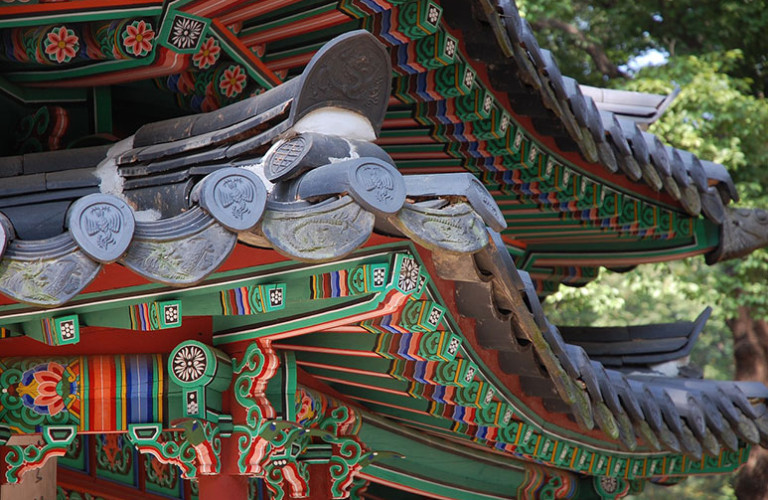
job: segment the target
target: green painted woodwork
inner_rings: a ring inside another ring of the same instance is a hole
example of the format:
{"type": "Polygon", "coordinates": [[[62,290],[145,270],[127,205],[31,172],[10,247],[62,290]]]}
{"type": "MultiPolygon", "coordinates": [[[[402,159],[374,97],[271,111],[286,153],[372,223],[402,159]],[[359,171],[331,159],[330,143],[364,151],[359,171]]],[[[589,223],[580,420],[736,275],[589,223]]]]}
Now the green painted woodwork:
{"type": "Polygon", "coordinates": [[[138,59],[131,59],[115,61],[109,61],[71,68],[42,71],[21,71],[7,74],[8,79],[14,83],[33,83],[80,78],[90,76],[120,71],[126,71],[142,67],[152,63],[152,57],[145,57],[138,59]]]}
{"type": "MultiPolygon", "coordinates": [[[[440,320],[441,329],[425,333],[422,321],[408,318],[424,318],[432,303],[440,301],[436,293],[428,285],[419,300],[408,300],[400,313],[385,321],[377,319],[360,322],[361,331],[315,333],[291,339],[289,345],[321,348],[317,353],[300,349],[296,351],[297,364],[322,381],[343,389],[344,393],[382,413],[431,429],[440,429],[452,435],[458,434],[487,446],[506,451],[514,456],[590,475],[641,477],[656,476],[667,473],[693,473],[702,467],[712,472],[704,462],[694,464],[677,455],[638,450],[634,452],[619,452],[615,445],[602,444],[558,429],[546,423],[537,422],[530,410],[506,390],[474,357],[474,353],[462,343],[458,345],[453,360],[425,361],[422,344],[423,336],[440,333],[444,343],[452,335],[461,336],[451,318],[446,313],[440,320]],[[368,357],[371,350],[381,356],[382,360],[368,357]]],[[[610,414],[597,408],[597,418],[605,430],[616,437],[627,422],[614,420],[610,414]]],[[[745,456],[743,448],[739,454],[720,453],[715,461],[721,460],[725,470],[738,464],[745,456]]],[[[396,266],[402,268],[406,256],[396,266]]]]}
{"type": "Polygon", "coordinates": [[[268,346],[252,342],[240,359],[234,362],[233,372],[236,376],[233,386],[233,393],[237,404],[245,410],[244,420],[236,420],[233,431],[233,437],[238,443],[238,467],[241,474],[256,475],[263,475],[269,443],[267,436],[283,432],[283,428],[274,423],[274,410],[264,393],[268,381],[275,375],[279,362],[274,352],[268,346]]]}
{"type": "Polygon", "coordinates": [[[0,28],[9,28],[35,26],[51,23],[63,23],[88,22],[123,19],[131,17],[155,17],[160,15],[162,11],[162,2],[157,2],[158,5],[134,7],[117,6],[113,9],[108,8],[94,9],[90,6],[84,6],[84,10],[76,9],[69,11],[48,12],[32,13],[26,17],[17,17],[0,19],[0,28]]]}
{"type": "Polygon", "coordinates": [[[308,450],[310,443],[310,435],[301,428],[286,428],[279,429],[273,436],[264,436],[269,442],[271,446],[269,461],[265,466],[264,480],[273,500],[282,500],[287,497],[294,498],[307,496],[309,492],[309,471],[307,462],[299,460],[299,456],[308,450]]]}
{"type": "MultiPolygon", "coordinates": [[[[393,291],[417,298],[427,286],[428,277],[408,254],[394,254],[392,264],[389,256],[377,261],[369,259],[358,261],[347,261],[345,274],[349,278],[348,283],[352,298],[337,297],[326,300],[328,305],[318,303],[312,296],[317,295],[317,286],[313,286],[312,277],[307,285],[295,288],[286,279],[286,295],[289,306],[283,311],[278,311],[267,321],[262,322],[263,326],[247,321],[239,322],[250,324],[252,328],[241,328],[241,332],[224,332],[215,336],[214,342],[218,344],[264,337],[292,330],[299,332],[303,329],[310,328],[346,317],[353,317],[373,312],[385,306],[393,291]],[[381,271],[378,279],[384,280],[385,284],[377,285],[373,283],[377,270],[381,271]],[[367,271],[359,266],[367,261],[375,264],[367,271]],[[295,304],[291,302],[293,290],[297,290],[298,300],[295,304]],[[355,298],[354,293],[361,293],[360,298],[355,298]],[[391,267],[391,274],[383,271],[391,267]],[[275,319],[283,320],[279,323],[274,323],[275,319]],[[351,270],[348,264],[355,263],[351,270]],[[367,294],[367,290],[378,293],[367,294]]],[[[224,319],[214,319],[214,330],[234,328],[241,325],[229,318],[224,319]]],[[[326,266],[321,269],[333,269],[326,266]]]]}
{"type": "Polygon", "coordinates": [[[442,66],[434,71],[434,79],[426,79],[424,74],[397,77],[393,79],[393,95],[407,103],[416,103],[425,97],[429,100],[440,100],[444,98],[456,97],[468,94],[472,89],[476,78],[474,71],[469,65],[462,61],[452,65],[442,66]]]}
{"type": "MultiPolygon", "coordinates": [[[[373,462],[394,454],[386,452],[369,452],[365,445],[356,438],[362,424],[358,411],[335,399],[306,388],[299,388],[296,393],[296,421],[306,428],[320,430],[322,442],[331,445],[328,456],[314,460],[318,463],[327,463],[331,481],[330,498],[347,498],[355,476],[360,469],[373,462]]],[[[307,451],[299,459],[307,460],[307,451]]]]}
{"type": "Polygon", "coordinates": [[[102,497],[85,492],[75,490],[71,488],[62,488],[61,486],[57,486],[56,500],[106,500],[102,497]]]}
{"type": "MultiPolygon", "coordinates": [[[[185,499],[184,490],[190,490],[192,500],[197,498],[197,483],[193,481],[183,481],[179,468],[172,464],[160,462],[151,455],[139,455],[125,433],[87,435],[78,434],[68,447],[66,454],[57,458],[57,465],[84,475],[90,479],[114,482],[126,487],[136,489],[135,496],[139,496],[143,486],[143,491],[163,495],[167,497],[185,499]],[[91,468],[91,456],[95,462],[95,470],[91,468]]],[[[59,500],[82,500],[93,497],[86,495],[77,496],[77,493],[70,491],[66,497],[58,496],[59,500]]],[[[161,438],[167,441],[173,439],[173,432],[163,432],[161,438]]]]}
{"type": "Polygon", "coordinates": [[[359,367],[364,368],[368,362],[377,371],[386,370],[390,362],[382,358],[365,356],[369,353],[375,351],[379,337],[375,335],[366,334],[362,335],[355,335],[348,333],[338,333],[331,331],[322,331],[322,332],[293,337],[287,340],[276,343],[276,348],[282,348],[283,342],[291,347],[304,347],[300,356],[302,361],[321,363],[325,360],[329,360],[329,364],[341,363],[340,366],[359,367]],[[362,358],[355,356],[342,356],[343,353],[359,353],[362,358]],[[324,352],[313,352],[311,347],[322,347],[324,352]],[[341,355],[327,350],[343,351],[341,355]]]}
{"type": "MultiPolygon", "coordinates": [[[[298,422],[296,414],[299,410],[294,400],[299,398],[301,391],[298,386],[295,355],[292,351],[276,351],[279,361],[280,369],[275,371],[274,375],[267,381],[264,391],[264,395],[267,399],[271,408],[274,412],[276,418],[289,422],[298,422]]],[[[305,427],[310,426],[301,424],[305,427]]]]}
{"type": "MultiPolygon", "coordinates": [[[[283,50],[275,49],[264,55],[261,59],[264,63],[270,63],[298,56],[305,56],[309,59],[312,54],[321,48],[325,45],[325,41],[304,45],[297,48],[287,48],[283,50]]],[[[355,23],[351,25],[343,25],[338,32],[343,33],[352,29],[357,29],[360,27],[355,23]]],[[[279,45],[280,41],[274,43],[274,45],[279,45]]],[[[296,38],[290,38],[291,42],[296,38]]]]}
{"type": "Polygon", "coordinates": [[[79,317],[75,314],[73,315],[61,316],[53,318],[44,318],[38,321],[31,321],[21,325],[25,335],[43,343],[54,346],[63,345],[75,344],[79,342],[80,338],[79,317]]]}
{"type": "MultiPolygon", "coordinates": [[[[177,498],[181,497],[181,490],[182,482],[180,468],[170,464],[164,463],[150,455],[141,455],[144,470],[145,480],[145,490],[149,492],[177,498]]],[[[196,484],[196,481],[187,481],[187,484],[196,484]]]]}
{"type": "Polygon", "coordinates": [[[57,458],[57,465],[62,465],[68,468],[84,472],[88,470],[89,464],[89,449],[88,451],[90,437],[83,434],[78,434],[68,446],[65,455],[57,458]]]}
{"type": "Polygon", "coordinates": [[[99,134],[112,134],[113,130],[112,104],[111,87],[106,86],[92,87],[91,93],[93,102],[93,111],[94,133],[99,134]]]}
{"type": "Polygon", "coordinates": [[[139,331],[152,331],[180,327],[183,319],[182,301],[178,300],[164,300],[160,301],[142,302],[119,309],[114,309],[83,314],[83,322],[88,326],[106,327],[139,331]]]}
{"type": "Polygon", "coordinates": [[[441,29],[433,34],[418,39],[415,43],[415,62],[425,68],[434,69],[454,63],[458,40],[441,29]]]}
{"type": "Polygon", "coordinates": [[[215,333],[214,344],[219,345],[245,340],[266,337],[288,331],[314,327],[329,321],[337,320],[346,316],[363,314],[377,309],[385,297],[373,296],[360,299],[328,299],[328,302],[321,304],[306,302],[290,306],[282,313],[276,313],[269,318],[265,318],[255,321],[247,317],[213,317],[213,325],[215,333]]]}
{"type": "Polygon", "coordinates": [[[411,40],[416,40],[435,33],[438,29],[442,15],[442,9],[439,4],[431,0],[417,0],[402,4],[396,11],[398,18],[398,31],[407,37],[411,40]]]}
{"type": "Polygon", "coordinates": [[[2,460],[5,464],[4,476],[7,483],[12,484],[18,483],[26,472],[42,467],[48,459],[65,455],[69,446],[75,438],[77,430],[73,425],[42,426],[42,444],[32,444],[24,446],[18,445],[6,446],[6,451],[2,460]]]}
{"type": "MultiPolygon", "coordinates": [[[[377,255],[363,254],[351,260],[311,268],[297,268],[290,262],[240,269],[212,274],[203,284],[179,290],[168,291],[166,287],[154,284],[116,288],[96,293],[80,295],[81,303],[76,306],[58,308],[56,312],[77,313],[83,326],[110,326],[124,328],[130,325],[128,306],[156,303],[163,304],[178,300],[182,302],[182,311],[208,315],[222,314],[221,293],[238,288],[274,284],[272,276],[280,275],[285,287],[286,304],[291,304],[290,308],[271,308],[270,316],[264,315],[264,319],[281,319],[288,315],[305,312],[312,309],[324,309],[318,302],[311,299],[310,277],[321,271],[342,268],[349,263],[353,266],[373,265],[377,268],[388,267],[390,258],[384,246],[377,255]]],[[[17,327],[20,323],[51,319],[50,312],[37,310],[31,311],[22,305],[14,303],[0,306],[0,314],[4,314],[3,327],[23,331],[22,327],[17,327]],[[23,308],[28,310],[20,314],[14,314],[14,311],[23,308]]],[[[334,307],[340,304],[358,304],[360,299],[352,298],[331,299],[327,302],[334,307]]],[[[370,304],[360,309],[376,308],[370,304]]]]}
{"type": "Polygon", "coordinates": [[[407,330],[416,332],[427,333],[434,332],[440,323],[442,318],[446,311],[445,308],[432,301],[426,300],[415,300],[408,301],[402,311],[400,319],[400,325],[407,330]]]}
{"type": "Polygon", "coordinates": [[[74,102],[84,102],[89,98],[86,89],[66,89],[50,88],[23,87],[13,84],[4,77],[0,77],[0,92],[3,92],[17,101],[27,104],[34,104],[51,103],[64,104],[74,102]]]}
{"type": "MultiPolygon", "coordinates": [[[[373,350],[381,356],[390,359],[418,359],[427,361],[444,362],[438,365],[448,367],[448,366],[457,367],[460,363],[452,363],[461,347],[461,340],[459,336],[447,331],[422,332],[417,330],[409,332],[415,339],[409,346],[418,345],[417,349],[410,349],[406,351],[401,348],[400,335],[379,330],[378,339],[373,350]]],[[[454,374],[458,371],[457,375],[446,376],[441,368],[441,376],[445,380],[461,379],[461,371],[450,368],[454,374]]],[[[361,325],[366,329],[375,331],[372,322],[365,322],[361,325]]],[[[395,371],[393,363],[393,376],[395,371]]]]}
{"type": "MultiPolygon", "coordinates": [[[[289,403],[285,390],[295,390],[295,369],[290,357],[285,358],[284,372],[288,372],[289,381],[277,379],[279,389],[275,390],[266,386],[275,377],[280,362],[277,355],[268,345],[252,342],[240,359],[235,361],[234,372],[237,376],[233,388],[235,399],[245,416],[236,420],[232,436],[236,441],[238,449],[238,469],[241,474],[261,477],[274,499],[282,499],[288,494],[292,497],[302,497],[308,494],[309,474],[308,461],[300,460],[300,456],[308,454],[309,461],[327,460],[327,455],[315,453],[318,449],[312,445],[312,434],[305,428],[289,420],[275,420],[276,409],[282,409],[282,418],[290,418],[298,409],[285,407],[283,402],[289,403]],[[275,405],[267,398],[271,395],[275,405]]],[[[306,416],[305,410],[300,410],[301,415],[306,416]]]]}
{"type": "Polygon", "coordinates": [[[238,467],[240,473],[261,477],[274,499],[309,495],[309,464],[327,464],[331,479],[330,498],[345,498],[357,471],[376,458],[355,437],[360,427],[360,419],[355,410],[332,398],[296,385],[296,367],[292,353],[286,352],[278,355],[266,343],[252,342],[235,364],[234,371],[237,376],[234,387],[235,400],[241,409],[235,422],[233,437],[238,444],[238,467]]]}
{"type": "MultiPolygon", "coordinates": [[[[194,478],[201,474],[218,474],[220,470],[220,464],[219,455],[221,451],[220,428],[216,425],[206,421],[188,420],[181,423],[182,432],[164,432],[162,425],[158,423],[142,424],[130,424],[126,435],[127,439],[143,454],[149,454],[161,463],[175,465],[181,469],[182,477],[189,479],[194,478]]],[[[160,484],[166,487],[170,484],[160,484]]]]}
{"type": "MultiPolygon", "coordinates": [[[[95,440],[96,468],[96,477],[102,478],[136,487],[136,471],[138,455],[133,445],[125,434],[105,434],[89,437],[95,440]]],[[[62,463],[61,458],[58,463],[62,463]]]]}
{"type": "Polygon", "coordinates": [[[442,495],[452,498],[468,499],[513,498],[516,487],[523,478],[523,465],[501,456],[492,456],[405,428],[397,426],[366,414],[359,437],[372,448],[390,448],[406,450],[404,459],[390,458],[364,468],[363,473],[374,477],[421,490],[425,492],[442,495]],[[430,478],[442,478],[438,483],[430,478]]]}
{"type": "MultiPolygon", "coordinates": [[[[366,387],[346,386],[345,393],[370,401],[383,414],[393,413],[393,405],[402,409],[395,415],[430,429],[441,429],[450,435],[463,435],[475,442],[506,451],[511,455],[585,473],[612,476],[644,477],[649,475],[698,473],[732,468],[746,457],[744,448],[739,455],[723,452],[716,458],[694,463],[666,454],[651,454],[642,451],[632,454],[618,453],[614,450],[590,449],[589,445],[551,434],[527,419],[528,410],[504,393],[504,388],[473,358],[473,354],[464,342],[455,342],[452,354],[448,350],[452,340],[461,340],[461,336],[453,321],[440,304],[440,298],[429,285],[429,278],[417,257],[404,251],[402,244],[382,247],[392,253],[375,253],[351,258],[344,262],[309,269],[293,268],[285,277],[286,297],[290,300],[291,280],[303,280],[306,296],[310,294],[311,282],[326,273],[347,271],[347,277],[356,275],[351,270],[360,269],[360,262],[367,262],[358,281],[359,290],[365,291],[380,263],[391,263],[392,271],[383,289],[409,293],[395,322],[364,321],[360,333],[317,333],[290,339],[291,344],[324,347],[332,346],[354,352],[378,352],[381,360],[358,360],[345,366],[357,368],[361,373],[338,372],[332,367],[343,358],[353,360],[355,356],[305,355],[304,351],[296,351],[298,364],[323,380],[343,380],[366,387]],[[428,385],[418,380],[428,380],[411,369],[416,362],[432,366],[428,385]],[[438,395],[433,387],[451,387],[449,392],[438,395]],[[385,379],[371,370],[396,377],[385,379]],[[428,321],[432,311],[437,311],[434,322],[428,321]],[[311,365],[324,362],[327,369],[311,365]],[[397,339],[408,338],[407,346],[397,339]]],[[[268,461],[296,459],[306,453],[311,454],[313,438],[300,433],[296,427],[279,425],[268,419],[250,419],[262,429],[254,434],[251,425],[234,429],[237,436],[269,442],[267,450],[286,450],[267,454],[268,461]],[[299,443],[297,453],[284,447],[288,444],[299,443]]],[[[259,363],[275,367],[269,355],[261,362],[239,363],[237,386],[249,389],[260,372],[259,363]]],[[[263,473],[274,474],[273,482],[280,483],[280,474],[262,466],[263,473]]],[[[243,402],[249,413],[260,407],[248,402],[249,395],[243,402]]],[[[269,389],[263,394],[273,400],[279,397],[269,389]]],[[[224,285],[212,293],[231,289],[232,285],[224,285]]],[[[186,291],[176,292],[184,301],[186,291]]]]}
{"type": "Polygon", "coordinates": [[[173,422],[177,419],[202,419],[212,423],[229,422],[231,417],[220,414],[223,406],[222,394],[230,385],[232,378],[232,365],[230,357],[221,351],[194,340],[188,340],[179,344],[169,355],[167,369],[170,384],[168,390],[169,410],[169,420],[173,422]]]}

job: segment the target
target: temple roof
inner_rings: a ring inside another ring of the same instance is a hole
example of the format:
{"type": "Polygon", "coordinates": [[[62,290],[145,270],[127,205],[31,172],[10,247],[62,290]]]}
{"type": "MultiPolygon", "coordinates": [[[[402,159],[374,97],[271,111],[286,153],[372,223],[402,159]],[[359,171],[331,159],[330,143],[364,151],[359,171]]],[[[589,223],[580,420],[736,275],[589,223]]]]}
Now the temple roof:
{"type": "Polygon", "coordinates": [[[711,308],[707,307],[694,321],[689,321],[661,324],[612,327],[560,326],[560,331],[566,341],[581,346],[594,359],[608,366],[634,366],[653,365],[683,358],[689,355],[699,335],[704,328],[711,313],[711,308]]]}
{"type": "Polygon", "coordinates": [[[600,111],[609,111],[621,119],[629,119],[645,130],[651,124],[658,120],[679,93],[680,88],[676,87],[674,91],[667,95],[663,95],[603,88],[584,85],[579,85],[582,95],[590,97],[600,111]]]}
{"type": "MultiPolygon", "coordinates": [[[[228,295],[239,280],[255,279],[264,313],[273,313],[288,293],[267,277],[312,274],[310,299],[339,299],[339,317],[326,329],[278,331],[285,316],[214,323],[213,341],[219,345],[274,336],[277,348],[294,350],[299,367],[374,414],[412,425],[521,458],[592,475],[666,476],[693,473],[691,463],[741,453],[747,445],[768,443],[767,387],[747,382],[702,381],[684,369],[664,373],[659,365],[685,359],[710,314],[708,309],[691,322],[607,328],[553,326],[544,313],[539,299],[561,283],[584,284],[599,266],[621,267],[706,253],[713,259],[731,257],[755,248],[725,206],[737,196],[726,168],[665,144],[636,125],[637,103],[660,114],[668,98],[608,92],[584,88],[560,73],[550,52],[539,48],[531,29],[507,0],[374,2],[360,0],[322,6],[289,2],[281,8],[237,4],[221,12],[206,2],[191,1],[151,18],[165,39],[161,54],[193,54],[195,50],[171,46],[170,24],[176,16],[211,16],[209,39],[235,46],[217,78],[229,86],[239,81],[233,65],[259,69],[253,96],[224,99],[204,112],[145,123],[116,143],[58,151],[25,153],[0,159],[0,292],[10,299],[0,304],[3,331],[56,344],[74,343],[73,334],[52,340],[46,327],[69,313],[81,316],[85,328],[113,325],[109,301],[174,300],[194,304],[196,315],[225,316],[228,295]],[[615,458],[613,472],[556,460],[525,450],[532,433],[543,442],[570,443],[615,458]],[[237,252],[275,259],[254,271],[230,266],[237,252]],[[648,463],[683,454],[689,462],[629,472],[638,455],[648,463]],[[413,354],[418,338],[438,332],[441,352],[413,354]],[[354,294],[341,276],[359,267],[371,274],[354,294]],[[510,433],[512,419],[518,427],[514,443],[480,436],[491,427],[510,433]],[[105,287],[104,273],[132,277],[127,289],[105,287]],[[288,41],[287,27],[303,28],[307,37],[288,41]],[[343,311],[376,302],[378,309],[361,314],[343,311]],[[263,52],[260,58],[248,48],[253,39],[263,52]],[[245,23],[231,31],[219,22],[245,23]]],[[[203,77],[188,63],[163,70],[170,75],[203,77]]],[[[105,81],[131,82],[131,71],[116,70],[105,81]]],[[[80,75],[64,82],[91,85],[94,77],[80,75]]],[[[736,215],[750,221],[765,214],[744,210],[736,215]]],[[[20,85],[25,77],[12,68],[7,77],[20,85]]],[[[179,91],[179,78],[174,91],[193,100],[198,90],[179,91]]],[[[311,317],[307,299],[299,308],[311,317]]]]}
{"type": "MultiPolygon", "coordinates": [[[[395,77],[389,106],[383,118],[380,143],[404,173],[469,171],[482,180],[499,204],[509,227],[502,233],[519,267],[531,274],[541,296],[553,292],[560,283],[580,285],[594,279],[601,264],[613,269],[713,251],[718,244],[717,229],[726,216],[725,206],[738,196],[726,168],[665,145],[658,138],[638,128],[631,116],[604,106],[609,102],[644,104],[660,113],[672,97],[589,89],[560,74],[552,54],[538,47],[533,32],[510,1],[422,3],[416,10],[397,4],[346,1],[321,7],[298,2],[278,8],[210,7],[198,0],[157,16],[125,19],[124,26],[141,24],[154,35],[150,51],[132,59],[86,58],[49,64],[20,58],[6,72],[8,90],[29,108],[46,99],[36,86],[49,86],[51,102],[65,102],[65,107],[38,109],[62,135],[48,138],[55,145],[83,124],[73,118],[83,111],[77,91],[59,87],[89,86],[97,82],[114,84],[111,103],[115,110],[131,109],[131,113],[113,113],[111,128],[137,133],[135,149],[147,147],[147,138],[159,131],[158,141],[204,134],[207,127],[218,126],[215,108],[240,101],[249,92],[258,94],[298,75],[323,42],[341,32],[363,25],[388,47],[395,77]],[[195,50],[174,48],[169,28],[179,17],[200,15],[217,21],[206,25],[195,44],[213,49],[217,57],[203,63],[195,50]],[[164,135],[161,129],[136,129],[162,115],[178,116],[184,108],[202,112],[192,118],[178,118],[178,136],[164,135]],[[244,86],[235,93],[200,85],[226,70],[242,72],[244,86]],[[306,30],[312,25],[311,37],[290,38],[290,30],[306,30]],[[134,106],[135,99],[151,99],[151,106],[134,106]],[[140,63],[152,66],[139,72],[127,68],[140,63]],[[153,78],[154,89],[140,82],[153,78]],[[556,250],[567,247],[573,250],[565,255],[556,250]],[[184,60],[172,59],[174,53],[182,53],[184,60]]],[[[74,153],[63,164],[34,154],[4,159],[2,174],[16,177],[7,193],[46,193],[43,198],[69,197],[61,188],[96,189],[87,172],[54,174],[66,166],[94,167],[104,156],[99,147],[74,153]]],[[[180,177],[181,164],[148,152],[134,158],[142,168],[128,168],[128,157],[120,161],[129,186],[137,186],[142,172],[160,171],[180,177]]],[[[45,10],[27,6],[3,25],[8,33],[30,37],[43,36],[24,28],[45,10]]],[[[99,29],[101,21],[87,21],[73,3],[74,32],[86,47],[90,43],[84,32],[99,29]]],[[[91,122],[110,130],[110,122],[101,115],[91,122]]],[[[214,163],[217,153],[209,152],[196,161],[214,163]]],[[[104,134],[92,129],[88,141],[103,141],[104,134]]],[[[17,222],[22,235],[32,238],[25,222],[17,222]]],[[[105,6],[104,16],[126,16],[105,6]]],[[[10,203],[23,204],[16,196],[10,203]]]]}

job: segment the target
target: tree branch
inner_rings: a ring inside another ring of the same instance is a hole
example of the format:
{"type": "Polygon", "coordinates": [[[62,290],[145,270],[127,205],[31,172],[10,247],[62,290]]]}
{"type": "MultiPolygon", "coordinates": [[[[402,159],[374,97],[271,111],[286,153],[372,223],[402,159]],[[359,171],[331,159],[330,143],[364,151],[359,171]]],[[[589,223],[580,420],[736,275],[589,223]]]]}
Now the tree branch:
{"type": "Polygon", "coordinates": [[[585,50],[594,63],[597,70],[601,73],[611,78],[621,77],[627,79],[627,75],[615,64],[610,59],[602,46],[589,40],[586,35],[575,26],[564,21],[552,18],[546,18],[534,21],[530,24],[536,30],[548,29],[561,31],[575,38],[584,46],[585,50]]]}

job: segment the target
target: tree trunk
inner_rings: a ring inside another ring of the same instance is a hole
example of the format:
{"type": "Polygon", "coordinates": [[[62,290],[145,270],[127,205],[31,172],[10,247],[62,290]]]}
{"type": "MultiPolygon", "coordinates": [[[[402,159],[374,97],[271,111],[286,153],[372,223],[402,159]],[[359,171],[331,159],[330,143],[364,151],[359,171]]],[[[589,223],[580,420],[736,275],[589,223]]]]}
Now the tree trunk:
{"type": "MultiPolygon", "coordinates": [[[[739,308],[737,317],[728,322],[734,338],[734,352],[737,380],[745,380],[758,381],[768,385],[768,323],[764,320],[757,320],[753,318],[749,309],[743,306],[739,308]]],[[[768,500],[768,450],[755,446],[752,450],[749,460],[741,469],[737,477],[735,485],[735,491],[737,498],[745,500],[768,500]]]]}

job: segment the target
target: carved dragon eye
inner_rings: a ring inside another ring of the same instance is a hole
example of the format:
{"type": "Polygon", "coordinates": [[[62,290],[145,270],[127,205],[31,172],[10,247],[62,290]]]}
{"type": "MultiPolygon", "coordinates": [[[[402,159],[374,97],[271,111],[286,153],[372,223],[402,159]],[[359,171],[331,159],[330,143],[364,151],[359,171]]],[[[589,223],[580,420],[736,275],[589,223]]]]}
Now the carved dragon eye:
{"type": "Polygon", "coordinates": [[[762,224],[768,223],[768,212],[765,210],[761,209],[758,209],[754,211],[756,219],[762,224]]]}

